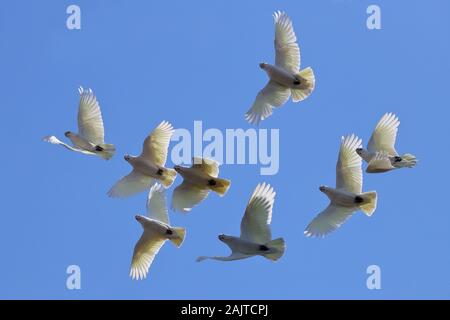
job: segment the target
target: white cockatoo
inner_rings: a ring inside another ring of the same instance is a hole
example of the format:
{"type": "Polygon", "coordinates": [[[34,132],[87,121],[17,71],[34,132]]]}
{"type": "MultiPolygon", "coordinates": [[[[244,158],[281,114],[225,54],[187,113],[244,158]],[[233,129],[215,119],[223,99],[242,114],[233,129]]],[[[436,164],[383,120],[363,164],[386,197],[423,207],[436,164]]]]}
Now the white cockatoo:
{"type": "Polygon", "coordinates": [[[167,157],[169,143],[174,130],[171,124],[166,121],[162,121],[144,141],[142,153],[138,156],[125,155],[124,158],[133,168],[132,172],[117,182],[108,192],[109,197],[127,197],[144,191],[150,188],[152,184],[157,181],[161,182],[163,186],[167,188],[171,186],[177,174],[175,170],[164,167],[167,157]]]}
{"type": "Polygon", "coordinates": [[[66,148],[73,151],[91,155],[96,155],[108,161],[115,154],[115,146],[112,144],[105,144],[104,139],[104,127],[99,104],[91,89],[85,90],[80,86],[79,91],[80,97],[78,115],[78,134],[69,131],[65,132],[65,136],[71,140],[73,147],[61,141],[54,136],[47,136],[42,139],[45,141],[54,144],[61,145],[66,148]]]}
{"type": "Polygon", "coordinates": [[[323,237],[338,228],[358,210],[362,210],[367,216],[371,216],[375,211],[377,203],[377,193],[373,191],[362,193],[362,161],[355,150],[361,146],[362,141],[355,135],[342,137],[338,161],[336,167],[336,188],[324,186],[320,186],[319,190],[327,195],[330,200],[328,207],[313,219],[304,232],[306,236],[316,236],[323,237]]]}
{"type": "Polygon", "coordinates": [[[374,130],[367,146],[367,150],[359,147],[356,151],[368,164],[366,171],[368,173],[378,173],[390,171],[394,169],[402,168],[406,167],[411,168],[415,166],[418,161],[414,155],[410,154],[405,154],[400,157],[395,149],[396,138],[400,122],[397,116],[392,113],[386,113],[380,120],[374,130]]]}
{"type": "Polygon", "coordinates": [[[149,269],[155,257],[166,240],[170,240],[179,248],[185,239],[186,229],[178,227],[171,227],[169,221],[165,190],[158,182],[151,187],[148,197],[147,204],[147,216],[137,215],[134,218],[143,226],[143,231],[142,235],[135,246],[131,264],[130,277],[137,280],[146,278],[149,269]]]}
{"type": "Polygon", "coordinates": [[[298,102],[303,100],[309,96],[313,90],[315,85],[315,79],[313,70],[309,67],[300,71],[300,51],[294,31],[291,20],[285,12],[274,12],[275,28],[275,38],[274,42],[275,50],[275,66],[264,62],[259,64],[260,68],[266,72],[270,79],[266,85],[258,94],[252,106],[245,115],[246,120],[252,124],[257,124],[271,115],[274,107],[279,107],[286,103],[292,94],[292,102],[298,102]]]}
{"type": "Polygon", "coordinates": [[[284,253],[285,249],[285,242],[283,238],[272,239],[270,226],[272,217],[272,211],[275,197],[275,193],[272,187],[268,184],[263,183],[257,185],[248,203],[245,213],[241,222],[241,232],[240,237],[230,236],[222,234],[218,236],[218,239],[230,247],[232,252],[230,256],[224,257],[212,257],[200,256],[196,261],[202,261],[206,259],[212,259],[222,261],[229,261],[243,259],[258,255],[262,256],[270,260],[275,261],[279,259],[284,253]]]}
{"type": "Polygon", "coordinates": [[[190,167],[174,166],[175,171],[183,177],[183,182],[178,186],[175,189],[172,196],[172,208],[177,211],[188,212],[195,206],[204,200],[208,195],[210,191],[214,191],[221,196],[225,195],[229,188],[231,183],[229,180],[218,178],[219,172],[219,164],[213,160],[205,158],[194,157],[192,166],[190,167]]]}

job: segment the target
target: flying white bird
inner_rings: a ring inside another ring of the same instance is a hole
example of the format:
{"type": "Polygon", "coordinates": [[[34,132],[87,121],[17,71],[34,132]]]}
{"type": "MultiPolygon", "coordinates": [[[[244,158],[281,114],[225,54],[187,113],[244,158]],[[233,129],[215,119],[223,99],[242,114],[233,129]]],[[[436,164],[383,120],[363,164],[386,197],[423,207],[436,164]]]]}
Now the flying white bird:
{"type": "Polygon", "coordinates": [[[418,161],[414,155],[410,154],[405,154],[400,157],[395,149],[396,138],[400,122],[394,113],[386,113],[378,123],[370,139],[366,150],[362,148],[358,148],[356,151],[368,164],[366,171],[368,173],[378,173],[390,171],[395,169],[407,167],[410,168],[414,167],[418,161]]]}
{"type": "Polygon", "coordinates": [[[329,206],[312,220],[304,232],[306,236],[316,236],[323,237],[338,228],[358,210],[362,210],[367,216],[371,216],[376,209],[377,201],[377,193],[373,191],[362,193],[362,161],[355,150],[361,146],[362,141],[355,135],[342,137],[338,161],[336,167],[336,188],[324,186],[320,186],[319,190],[327,195],[330,200],[329,206]]]}
{"type": "Polygon", "coordinates": [[[131,264],[130,277],[137,280],[146,278],[149,269],[155,257],[166,240],[170,240],[178,247],[180,247],[185,237],[186,232],[184,228],[172,227],[170,225],[166,203],[165,189],[158,183],[152,186],[149,193],[147,203],[147,216],[137,215],[135,217],[138,222],[142,225],[143,229],[142,235],[135,246],[131,264]]]}
{"type": "Polygon", "coordinates": [[[275,50],[275,65],[264,63],[260,63],[259,67],[266,72],[270,79],[266,85],[258,94],[252,106],[245,115],[246,120],[253,124],[257,124],[271,115],[274,107],[279,107],[286,103],[292,94],[292,102],[298,102],[303,100],[309,96],[313,90],[315,85],[315,79],[313,70],[309,67],[300,71],[300,51],[293,28],[291,20],[285,12],[274,12],[275,28],[275,38],[274,42],[275,50]]]}
{"type": "Polygon", "coordinates": [[[172,126],[169,122],[163,121],[158,126],[144,141],[142,154],[138,156],[125,155],[124,158],[133,168],[132,172],[117,182],[108,192],[109,197],[127,197],[144,191],[150,188],[152,184],[155,180],[159,181],[167,188],[171,186],[177,174],[175,170],[164,167],[167,157],[169,141],[174,131],[172,126]]]}
{"type": "Polygon", "coordinates": [[[73,147],[61,141],[54,136],[47,136],[42,139],[45,141],[54,144],[61,145],[66,148],[73,151],[91,155],[96,155],[108,161],[114,155],[115,147],[113,144],[105,144],[104,139],[104,129],[102,117],[99,105],[97,100],[91,89],[85,90],[81,87],[79,89],[80,98],[78,116],[78,134],[69,131],[65,132],[65,136],[71,140],[73,147]]]}
{"type": "Polygon", "coordinates": [[[224,196],[230,186],[231,181],[224,179],[218,178],[219,170],[219,164],[213,160],[210,159],[194,157],[192,166],[188,168],[187,167],[175,166],[174,168],[183,178],[182,184],[175,188],[172,198],[172,208],[179,211],[186,212],[190,211],[195,206],[204,200],[212,190],[221,196],[224,196]]]}
{"type": "Polygon", "coordinates": [[[200,261],[207,259],[212,259],[222,261],[229,261],[243,259],[258,255],[262,256],[273,261],[277,260],[284,254],[285,248],[285,242],[283,238],[279,238],[272,240],[270,225],[272,217],[272,212],[275,195],[273,188],[268,184],[263,183],[257,185],[248,203],[245,213],[241,222],[241,232],[240,237],[229,236],[223,234],[218,236],[218,239],[230,247],[232,252],[230,256],[224,257],[210,257],[202,256],[196,259],[200,261]]]}

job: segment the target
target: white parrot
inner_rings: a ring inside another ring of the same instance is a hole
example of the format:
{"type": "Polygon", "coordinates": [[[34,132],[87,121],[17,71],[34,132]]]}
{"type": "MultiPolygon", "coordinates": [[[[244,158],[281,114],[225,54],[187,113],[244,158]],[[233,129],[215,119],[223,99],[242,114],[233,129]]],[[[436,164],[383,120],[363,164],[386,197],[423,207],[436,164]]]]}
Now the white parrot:
{"type": "Polygon", "coordinates": [[[329,206],[312,220],[303,233],[307,236],[316,236],[323,237],[338,228],[358,210],[362,210],[367,216],[371,216],[375,211],[377,203],[377,193],[373,191],[362,193],[362,161],[355,150],[361,146],[362,141],[355,135],[342,137],[338,161],[336,167],[336,188],[324,186],[320,186],[319,190],[327,195],[330,200],[329,206]]]}
{"type": "Polygon", "coordinates": [[[147,216],[137,215],[134,218],[143,226],[143,233],[135,246],[131,264],[130,277],[137,280],[146,278],[149,269],[155,257],[167,239],[173,242],[177,247],[181,246],[184,240],[186,232],[184,228],[170,226],[166,201],[165,189],[160,184],[156,183],[151,188],[148,196],[147,205],[147,216]]]}
{"type": "Polygon", "coordinates": [[[368,173],[378,173],[390,171],[395,169],[407,167],[410,168],[414,167],[418,161],[414,155],[410,154],[405,154],[400,157],[395,149],[396,138],[400,122],[397,116],[392,113],[386,113],[379,121],[370,139],[366,150],[362,148],[358,148],[356,151],[368,164],[366,171],[368,173]]]}
{"type": "Polygon", "coordinates": [[[275,38],[274,42],[275,50],[275,65],[264,63],[260,63],[259,67],[266,72],[270,79],[266,85],[258,94],[252,106],[245,115],[246,120],[252,124],[257,124],[271,115],[274,107],[279,107],[286,103],[292,94],[292,102],[298,102],[303,100],[311,94],[315,85],[315,79],[313,71],[310,67],[300,70],[300,51],[290,18],[286,13],[278,11],[274,13],[275,27],[275,38]]]}
{"type": "Polygon", "coordinates": [[[215,161],[210,159],[194,157],[192,166],[188,168],[180,166],[175,166],[174,168],[183,178],[183,182],[177,187],[175,189],[172,196],[172,208],[179,211],[186,212],[190,211],[195,206],[206,199],[210,191],[214,191],[221,196],[225,195],[229,188],[231,183],[229,180],[218,178],[219,170],[219,164],[215,161]]]}
{"type": "Polygon", "coordinates": [[[275,261],[279,259],[284,253],[285,249],[285,242],[283,238],[279,238],[272,240],[270,225],[272,216],[272,212],[275,195],[273,188],[268,184],[263,183],[257,185],[248,203],[245,213],[241,222],[241,233],[240,237],[229,236],[223,234],[218,236],[218,239],[230,247],[232,252],[230,256],[224,257],[210,257],[202,256],[196,259],[199,262],[208,259],[212,259],[222,261],[229,261],[243,259],[258,255],[262,256],[270,260],[275,261]]]}
{"type": "Polygon", "coordinates": [[[163,120],[145,140],[143,144],[143,152],[138,156],[125,155],[124,158],[133,168],[132,172],[117,182],[108,192],[109,197],[127,197],[144,191],[150,188],[152,184],[155,180],[159,181],[167,188],[171,186],[177,174],[175,170],[164,167],[167,159],[168,147],[172,135],[174,130],[171,124],[163,120]]]}
{"type": "Polygon", "coordinates": [[[91,89],[85,90],[81,87],[79,89],[80,98],[78,116],[78,134],[69,131],[65,132],[65,136],[71,140],[73,147],[61,141],[54,136],[47,136],[42,139],[45,141],[54,144],[61,145],[69,150],[86,154],[99,156],[107,161],[115,154],[115,146],[112,144],[105,144],[104,139],[104,127],[100,108],[97,100],[91,89]]]}

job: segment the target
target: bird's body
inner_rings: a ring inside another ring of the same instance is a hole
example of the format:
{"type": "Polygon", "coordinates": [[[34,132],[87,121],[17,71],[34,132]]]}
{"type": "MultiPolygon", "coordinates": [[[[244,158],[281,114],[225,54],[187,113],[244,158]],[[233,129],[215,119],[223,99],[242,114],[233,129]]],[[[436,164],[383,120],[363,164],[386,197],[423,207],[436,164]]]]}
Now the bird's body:
{"type": "Polygon", "coordinates": [[[405,154],[401,156],[396,155],[392,156],[387,153],[383,151],[375,152],[370,152],[362,148],[357,150],[357,152],[366,163],[368,163],[368,166],[366,170],[367,173],[381,173],[405,167],[411,168],[415,166],[417,162],[415,156],[409,154],[405,154]]]}
{"type": "Polygon", "coordinates": [[[298,86],[298,79],[295,75],[288,71],[282,68],[275,65],[267,64],[266,63],[262,69],[267,73],[267,74],[272,81],[274,81],[279,84],[288,88],[295,88],[297,83],[298,86]]]}
{"type": "Polygon", "coordinates": [[[269,64],[265,63],[262,69],[266,72],[270,79],[278,84],[290,89],[297,90],[301,90],[306,89],[308,85],[307,80],[297,73],[293,73],[288,71],[281,67],[274,65],[269,64]]]}
{"type": "Polygon", "coordinates": [[[111,144],[105,144],[104,139],[104,129],[102,117],[98,102],[91,89],[85,90],[81,87],[79,89],[80,98],[78,114],[78,126],[79,134],[68,131],[64,135],[72,141],[73,147],[61,141],[54,136],[48,136],[44,137],[44,141],[54,144],[60,145],[72,151],[78,152],[91,155],[96,155],[108,161],[115,154],[115,146],[111,144]]]}
{"type": "Polygon", "coordinates": [[[97,150],[98,146],[79,135],[71,132],[66,132],[66,137],[68,137],[74,146],[80,149],[94,153],[99,150],[97,150]]]}
{"type": "Polygon", "coordinates": [[[374,191],[366,192],[362,192],[362,160],[355,150],[361,146],[361,140],[357,137],[352,135],[342,138],[336,170],[336,188],[322,186],[318,189],[328,196],[330,203],[328,207],[316,216],[306,228],[305,233],[306,236],[318,236],[322,237],[337,229],[358,210],[362,210],[367,216],[371,216],[376,209],[377,201],[377,193],[374,191]]]}
{"type": "Polygon", "coordinates": [[[190,167],[175,166],[173,169],[183,177],[183,183],[175,188],[172,199],[172,208],[179,211],[186,212],[190,211],[195,206],[206,199],[210,191],[216,192],[219,196],[224,196],[228,190],[231,183],[229,180],[223,179],[218,177],[219,171],[219,167],[218,163],[210,159],[193,157],[193,165],[190,167]]]}
{"type": "Polygon", "coordinates": [[[334,205],[350,208],[358,209],[364,201],[363,197],[359,194],[357,194],[340,189],[336,189],[331,187],[323,186],[320,190],[329,198],[330,202],[334,205]]]}
{"type": "Polygon", "coordinates": [[[129,156],[128,160],[127,160],[133,168],[135,170],[147,176],[151,177],[155,179],[160,179],[166,169],[166,168],[159,166],[155,164],[151,161],[142,157],[129,156]]]}
{"type": "Polygon", "coordinates": [[[172,239],[176,239],[178,238],[172,231],[170,226],[160,221],[149,218],[145,216],[139,215],[135,217],[138,222],[139,222],[146,232],[152,233],[157,237],[166,240],[172,239]]]}
{"type": "Polygon", "coordinates": [[[315,77],[312,69],[308,67],[300,71],[300,51],[292,24],[291,19],[283,12],[274,12],[275,28],[275,38],[274,42],[275,52],[275,64],[261,63],[259,67],[266,72],[269,78],[269,82],[266,85],[258,94],[252,106],[245,115],[246,120],[253,124],[257,124],[268,117],[273,113],[273,109],[284,105],[292,95],[292,102],[298,102],[304,100],[312,93],[315,85],[315,77]]]}
{"type": "MultiPolygon", "coordinates": [[[[368,163],[374,159],[379,153],[375,152],[370,152],[362,148],[356,150],[358,154],[359,154],[364,161],[368,163]]],[[[386,157],[384,158],[388,159],[389,157],[386,153],[386,157]]],[[[389,164],[391,164],[391,161],[389,161],[389,164]]]]}
{"type": "Polygon", "coordinates": [[[247,256],[258,255],[265,256],[268,254],[275,254],[279,252],[279,248],[278,248],[267,243],[259,243],[233,236],[226,235],[222,235],[218,238],[227,245],[228,245],[232,252],[238,252],[242,254],[247,256]]]}
{"type": "Polygon", "coordinates": [[[177,166],[175,170],[183,177],[184,181],[185,181],[192,184],[202,186],[209,186],[211,181],[215,178],[216,178],[205,172],[191,167],[189,168],[185,167],[177,166]]]}
{"type": "Polygon", "coordinates": [[[132,172],[117,182],[108,192],[109,197],[127,197],[143,191],[148,190],[155,181],[159,182],[166,188],[171,186],[176,176],[176,171],[172,169],[164,167],[166,162],[169,142],[174,130],[170,123],[163,121],[155,129],[144,141],[143,146],[142,153],[138,156],[125,155],[124,158],[133,168],[132,172]]]}
{"type": "Polygon", "coordinates": [[[185,237],[186,232],[184,228],[175,227],[171,227],[169,222],[167,206],[166,207],[165,191],[160,184],[154,184],[150,190],[147,202],[147,216],[136,215],[135,219],[141,224],[143,231],[141,237],[135,246],[131,265],[130,276],[134,279],[144,279],[147,275],[149,269],[155,257],[164,243],[168,240],[172,242],[178,247],[180,247],[185,237]]]}
{"type": "Polygon", "coordinates": [[[223,234],[218,236],[218,239],[223,242],[231,249],[232,253],[228,256],[214,256],[210,257],[204,256],[199,257],[196,261],[202,261],[207,259],[211,259],[221,261],[230,261],[243,259],[255,256],[262,256],[270,260],[275,261],[279,259],[284,253],[285,249],[285,242],[283,238],[279,238],[272,240],[270,226],[275,193],[270,185],[264,183],[257,185],[250,199],[241,222],[241,235],[237,237],[223,234]]]}
{"type": "Polygon", "coordinates": [[[337,207],[341,207],[351,209],[355,211],[360,210],[364,210],[367,205],[371,206],[373,198],[371,192],[367,193],[355,193],[347,191],[343,189],[339,189],[323,186],[319,189],[330,199],[330,204],[337,207]]]}
{"type": "Polygon", "coordinates": [[[368,165],[366,172],[369,173],[378,173],[387,172],[392,170],[406,167],[411,168],[415,166],[418,161],[414,155],[408,154],[399,155],[395,148],[396,138],[400,122],[397,116],[392,113],[386,113],[380,120],[374,130],[367,146],[367,149],[359,148],[356,151],[360,156],[368,165]]]}

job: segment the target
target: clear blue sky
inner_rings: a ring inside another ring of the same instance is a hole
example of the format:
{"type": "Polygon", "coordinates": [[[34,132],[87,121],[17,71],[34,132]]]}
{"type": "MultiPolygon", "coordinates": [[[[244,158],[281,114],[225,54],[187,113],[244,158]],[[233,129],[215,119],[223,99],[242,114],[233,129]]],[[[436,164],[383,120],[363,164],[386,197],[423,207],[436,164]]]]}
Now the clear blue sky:
{"type": "Polygon", "coordinates": [[[0,298],[136,298],[140,299],[193,298],[271,298],[450,298],[450,213],[447,206],[448,192],[449,125],[448,76],[450,69],[450,3],[446,1],[350,1],[101,1],[6,1],[0,8],[0,75],[2,122],[2,217],[0,225],[0,298]],[[177,128],[193,129],[193,120],[203,120],[204,128],[249,128],[243,116],[268,78],[258,67],[259,61],[274,61],[272,11],[285,10],[292,18],[302,52],[302,66],[313,66],[318,86],[310,98],[298,105],[290,102],[259,127],[280,129],[280,172],[274,176],[260,176],[258,166],[235,165],[223,166],[220,175],[232,179],[232,186],[225,199],[212,195],[189,215],[171,214],[172,224],[187,227],[187,239],[180,250],[167,243],[155,260],[146,281],[134,282],[128,276],[133,247],[141,233],[141,226],[133,219],[136,213],[144,213],[146,193],[124,200],[109,199],[105,194],[112,184],[131,169],[123,159],[124,153],[139,154],[143,138],[162,120],[168,120],[177,128]],[[401,120],[397,150],[414,154],[421,160],[416,168],[379,175],[364,175],[364,190],[378,190],[378,209],[370,219],[358,212],[341,229],[323,240],[303,237],[304,226],[329,203],[318,187],[322,184],[334,185],[336,159],[341,135],[354,132],[366,143],[376,122],[386,112],[395,112],[401,120]],[[273,235],[286,237],[287,254],[276,264],[260,257],[229,263],[195,262],[196,256],[228,254],[228,248],[216,239],[219,233],[238,235],[240,222],[247,200],[257,183],[267,181],[277,190],[272,227],[273,235]],[[102,106],[107,141],[117,144],[117,156],[109,162],[68,151],[40,140],[50,133],[62,138],[65,131],[76,130],[77,86],[92,87],[102,106]],[[382,9],[382,31],[366,29],[366,7],[374,2],[382,9]],[[66,29],[66,7],[72,3],[82,7],[82,30],[66,29]],[[66,268],[73,263],[82,267],[81,290],[66,290],[66,268]],[[375,263],[382,269],[382,290],[366,289],[366,268],[375,263]]]}

